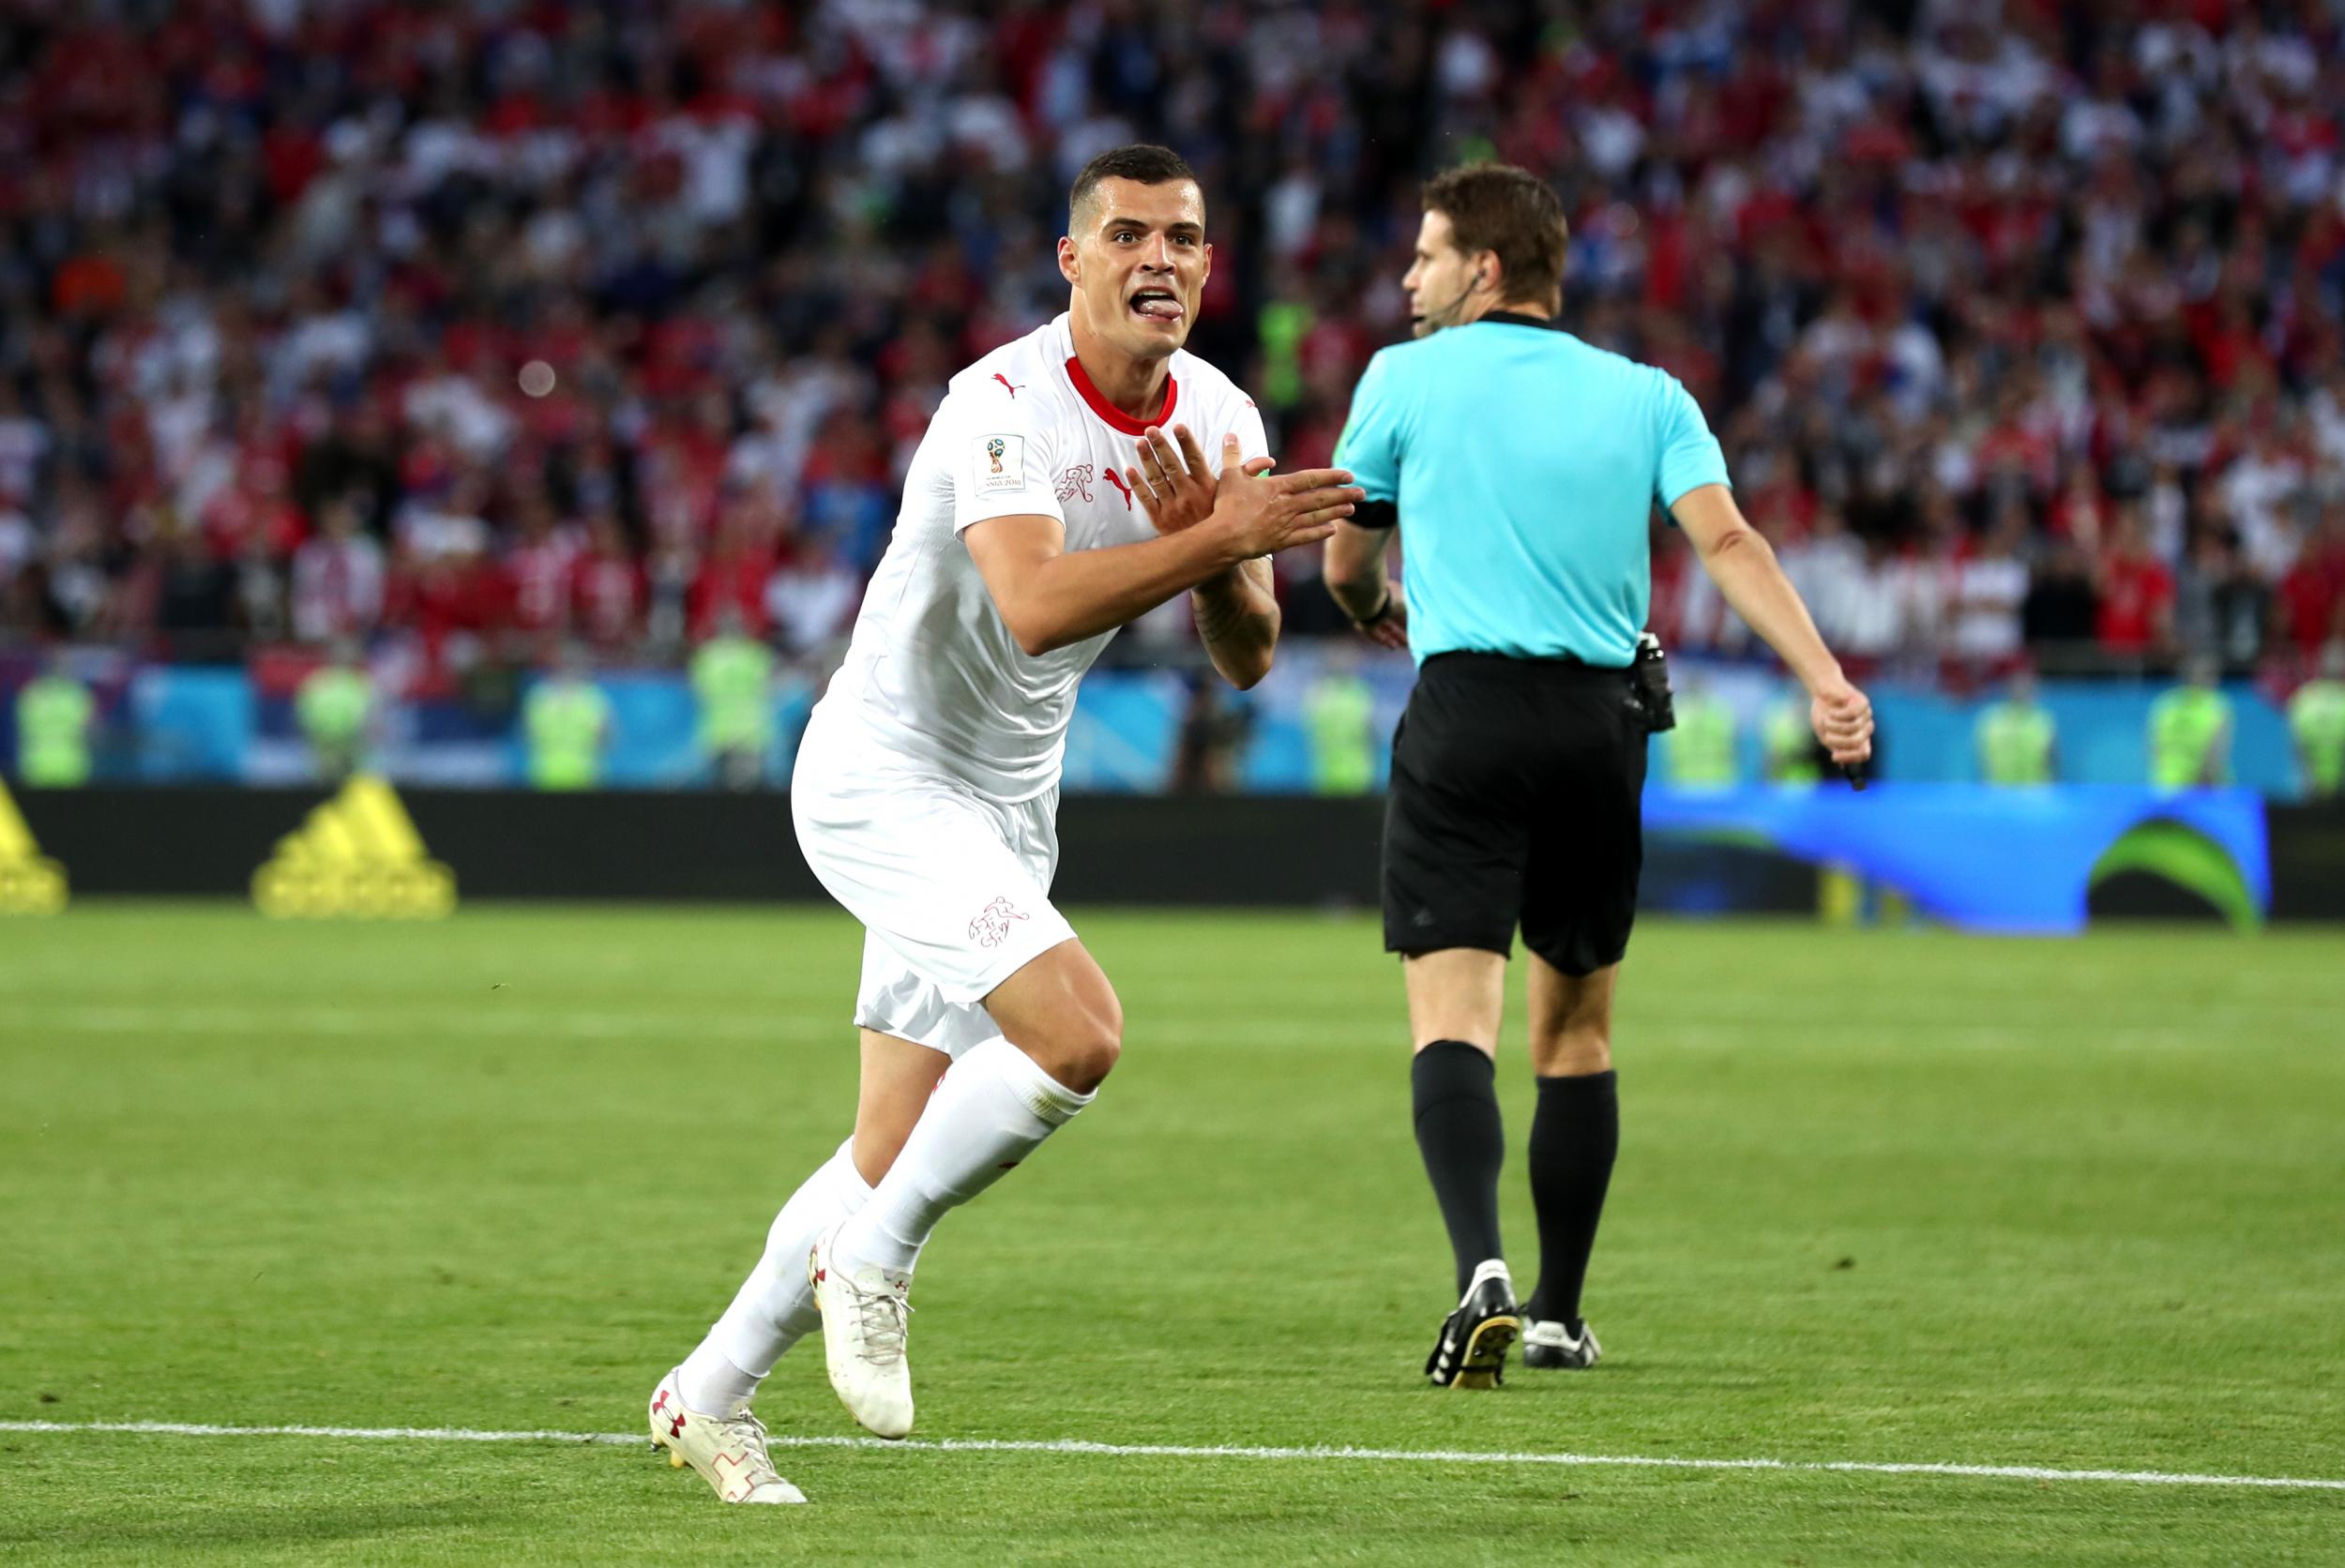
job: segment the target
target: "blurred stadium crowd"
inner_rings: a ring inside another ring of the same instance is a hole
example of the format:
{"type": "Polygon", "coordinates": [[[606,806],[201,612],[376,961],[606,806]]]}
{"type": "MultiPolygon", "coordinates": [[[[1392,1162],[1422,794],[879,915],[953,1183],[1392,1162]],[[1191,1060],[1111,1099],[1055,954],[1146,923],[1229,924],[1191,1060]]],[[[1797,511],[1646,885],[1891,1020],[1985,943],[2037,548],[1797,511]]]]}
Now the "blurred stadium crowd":
{"type": "MultiPolygon", "coordinates": [[[[607,662],[672,662],[729,617],[809,658],[840,637],[894,518],[897,479],[951,370],[1065,307],[1051,252],[1071,173],[1103,145],[1160,138],[1204,172],[1218,264],[1193,344],[1256,392],[1290,466],[1327,457],[1367,354],[1404,334],[1403,269],[1424,173],[1464,158],[1501,157],[1551,175],[1575,223],[1566,324],[1680,375],[1712,415],[1747,510],[1777,540],[1829,635],[1857,666],[1969,681],[2013,666],[2141,671],[2195,653],[2290,682],[2345,624],[2345,7],[2183,0],[2087,4],[1347,4],[840,0],[793,7],[688,0],[89,0],[10,8],[0,33],[0,641],[110,641],[176,660],[236,659],[253,645],[361,640],[398,649],[418,696],[573,641],[607,662]]],[[[1656,626],[1680,646],[1732,653],[1736,627],[1666,528],[1657,558],[1656,626]]],[[[1341,629],[1301,559],[1281,562],[1294,630],[1341,629]]],[[[1178,614],[1141,629],[1139,653],[1162,656],[1185,635],[1178,614]]]]}

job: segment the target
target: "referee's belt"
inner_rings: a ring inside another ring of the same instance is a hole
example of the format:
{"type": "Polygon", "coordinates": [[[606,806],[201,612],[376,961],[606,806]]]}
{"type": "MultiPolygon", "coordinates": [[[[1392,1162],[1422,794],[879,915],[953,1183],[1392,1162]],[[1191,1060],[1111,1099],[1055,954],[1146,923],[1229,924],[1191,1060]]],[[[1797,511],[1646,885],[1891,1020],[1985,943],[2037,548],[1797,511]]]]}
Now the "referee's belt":
{"type": "Polygon", "coordinates": [[[1425,670],[1438,665],[1463,671],[1528,673],[1570,671],[1595,675],[1627,676],[1634,668],[1633,664],[1613,666],[1593,664],[1573,655],[1533,656],[1498,653],[1479,650],[1449,650],[1429,656],[1422,663],[1425,670]]]}

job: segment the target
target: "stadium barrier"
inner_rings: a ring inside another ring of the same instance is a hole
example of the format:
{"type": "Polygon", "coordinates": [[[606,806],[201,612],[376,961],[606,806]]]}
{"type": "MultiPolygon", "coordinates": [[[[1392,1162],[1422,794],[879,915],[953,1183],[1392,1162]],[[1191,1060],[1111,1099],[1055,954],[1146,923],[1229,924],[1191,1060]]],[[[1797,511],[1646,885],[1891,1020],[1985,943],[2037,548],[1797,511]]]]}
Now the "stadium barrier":
{"type": "Polygon", "coordinates": [[[2277,918],[2308,921],[2345,922],[2345,799],[2292,807],[2273,807],[2268,813],[2274,883],[2274,912],[2277,918]]]}
{"type": "MultiPolygon", "coordinates": [[[[124,656],[92,655],[80,661],[101,715],[95,746],[98,779],[109,783],[300,786],[313,776],[286,683],[242,670],[140,664],[124,656]]],[[[1308,792],[1313,778],[1307,712],[1311,693],[1330,672],[1364,679],[1371,696],[1372,764],[1382,784],[1389,737],[1415,681],[1408,657],[1305,641],[1282,648],[1268,679],[1245,695],[1219,691],[1228,725],[1243,732],[1236,767],[1244,789],[1267,793],[1308,792]]],[[[1081,685],[1064,761],[1069,792],[1160,793],[1170,789],[1189,695],[1181,676],[1161,668],[1099,668],[1081,685]]],[[[381,727],[371,764],[403,784],[520,789],[527,778],[517,719],[518,685],[501,706],[446,699],[397,704],[381,727]]],[[[699,745],[699,707],[687,680],[676,671],[604,671],[597,680],[613,714],[603,783],[632,791],[713,786],[714,764],[699,745]]],[[[2061,781],[2119,786],[2149,777],[2145,731],[2159,686],[2046,680],[2040,697],[2057,726],[2061,781]]],[[[1978,699],[1885,680],[1868,686],[1882,728],[1874,776],[1899,784],[1976,782],[1978,699]]],[[[2296,799],[2304,788],[2283,713],[2262,693],[2242,683],[2231,688],[2237,719],[2231,776],[2276,799],[2296,799]]],[[[1737,715],[1739,776],[1760,777],[1763,715],[1785,692],[1779,676],[1761,668],[1683,660],[1677,674],[1682,686],[1703,686],[1737,715]]],[[[816,687],[803,673],[791,674],[773,692],[774,741],[764,764],[766,779],[784,781],[816,687]]],[[[14,756],[10,694],[35,666],[0,653],[0,759],[14,756]]]]}
{"type": "MultiPolygon", "coordinates": [[[[796,850],[786,796],[777,793],[403,790],[363,778],[336,790],[119,787],[20,792],[0,853],[39,871],[42,897],[19,901],[25,913],[61,906],[68,875],[77,896],[253,896],[274,915],[433,915],[466,898],[818,901],[825,897],[796,850]]],[[[1909,785],[1868,792],[1747,791],[1650,797],[1643,907],[1655,912],[1918,915],[1992,929],[2075,930],[2090,917],[2194,916],[2249,927],[2266,919],[2345,919],[2345,806],[2267,807],[2245,791],[2165,799],[2132,791],[2000,792],[1909,785]]],[[[1237,905],[1373,909],[1382,803],[1378,797],[1091,795],[1064,801],[1058,896],[1068,904],[1237,905]]]]}

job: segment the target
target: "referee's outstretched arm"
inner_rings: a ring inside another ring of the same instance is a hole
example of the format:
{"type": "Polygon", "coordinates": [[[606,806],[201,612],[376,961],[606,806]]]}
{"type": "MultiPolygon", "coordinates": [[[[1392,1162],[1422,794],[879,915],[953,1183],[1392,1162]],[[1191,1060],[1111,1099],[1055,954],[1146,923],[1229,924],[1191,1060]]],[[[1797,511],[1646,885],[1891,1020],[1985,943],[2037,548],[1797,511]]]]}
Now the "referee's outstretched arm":
{"type": "Polygon", "coordinates": [[[1703,567],[1731,607],[1768,642],[1810,695],[1812,727],[1837,764],[1849,765],[1869,759],[1873,723],[1868,701],[1848,679],[1819,634],[1806,608],[1764,537],[1746,520],[1727,485],[1708,483],[1685,492],[1670,510],[1694,547],[1703,567]]]}

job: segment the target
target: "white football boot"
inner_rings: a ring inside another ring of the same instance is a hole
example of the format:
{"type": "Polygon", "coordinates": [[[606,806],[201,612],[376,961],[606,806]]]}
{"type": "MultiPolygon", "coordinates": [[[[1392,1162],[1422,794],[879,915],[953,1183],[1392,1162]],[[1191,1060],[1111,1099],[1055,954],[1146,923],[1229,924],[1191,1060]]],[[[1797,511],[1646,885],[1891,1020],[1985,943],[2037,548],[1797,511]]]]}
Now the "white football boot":
{"type": "Polygon", "coordinates": [[[1601,1349],[1590,1326],[1582,1319],[1570,1320],[1529,1320],[1522,1337],[1522,1357],[1525,1366],[1548,1369],[1559,1368],[1582,1369],[1593,1366],[1601,1357],[1601,1349]]]}
{"type": "Polygon", "coordinates": [[[673,1468],[690,1467],[707,1481],[725,1503],[801,1504],[808,1500],[798,1488],[779,1476],[769,1455],[765,1428],[747,1409],[726,1418],[687,1410],[678,1392],[678,1367],[661,1380],[649,1405],[649,1425],[655,1450],[666,1448],[673,1468]]]}
{"type": "Polygon", "coordinates": [[[834,1225],[818,1238],[809,1252],[809,1270],[815,1305],[821,1313],[827,1371],[831,1386],[850,1413],[868,1430],[884,1439],[900,1439],[909,1433],[915,1417],[907,1358],[909,1275],[892,1276],[874,1265],[843,1271],[834,1263],[832,1249],[840,1227],[834,1225]]]}

